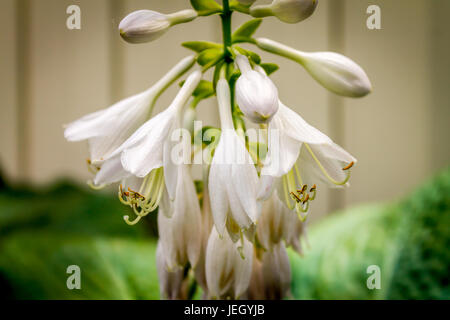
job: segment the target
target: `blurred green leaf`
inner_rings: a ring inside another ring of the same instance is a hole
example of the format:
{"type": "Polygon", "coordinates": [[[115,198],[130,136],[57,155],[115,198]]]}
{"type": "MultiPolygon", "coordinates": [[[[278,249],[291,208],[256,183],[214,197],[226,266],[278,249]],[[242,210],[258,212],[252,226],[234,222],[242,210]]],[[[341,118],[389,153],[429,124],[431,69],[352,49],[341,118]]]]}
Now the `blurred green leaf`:
{"type": "Polygon", "coordinates": [[[154,241],[147,241],[116,238],[74,237],[63,234],[51,234],[47,232],[31,232],[15,234],[2,243],[0,259],[0,275],[7,280],[11,287],[15,298],[22,299],[159,299],[159,291],[155,259],[155,253],[156,247],[154,241]],[[68,290],[66,283],[67,279],[70,275],[65,272],[70,265],[78,265],[81,270],[81,290],[68,290]]]}
{"type": "Polygon", "coordinates": [[[450,235],[448,231],[450,226],[450,171],[448,167],[444,172],[404,200],[396,204],[363,206],[349,210],[343,214],[336,214],[310,229],[310,247],[301,258],[290,252],[293,273],[292,290],[293,296],[298,299],[446,299],[450,297],[448,274],[450,267],[450,235]],[[381,270],[381,290],[369,290],[366,285],[367,278],[371,275],[366,272],[369,265],[378,265],[381,270]]]}

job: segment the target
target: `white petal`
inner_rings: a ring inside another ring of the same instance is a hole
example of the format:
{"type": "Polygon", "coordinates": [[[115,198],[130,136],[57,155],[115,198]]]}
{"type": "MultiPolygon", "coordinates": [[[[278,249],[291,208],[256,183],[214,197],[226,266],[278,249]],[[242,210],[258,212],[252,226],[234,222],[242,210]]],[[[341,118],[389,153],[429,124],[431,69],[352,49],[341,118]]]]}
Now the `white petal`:
{"type": "Polygon", "coordinates": [[[173,204],[173,216],[169,218],[162,214],[158,214],[158,223],[160,238],[166,257],[166,263],[171,270],[177,266],[185,266],[189,260],[191,266],[195,267],[199,257],[201,248],[201,212],[194,184],[190,175],[187,165],[181,165],[178,167],[180,179],[177,184],[175,200],[173,204]]]}
{"type": "Polygon", "coordinates": [[[283,121],[277,113],[269,124],[269,128],[268,154],[265,161],[265,165],[261,172],[261,176],[270,175],[275,177],[279,177],[289,172],[297,160],[300,152],[301,142],[291,138],[284,129],[283,121]]]}
{"type": "Polygon", "coordinates": [[[168,271],[166,266],[164,252],[160,242],[158,242],[156,253],[156,262],[157,268],[160,287],[160,293],[161,299],[170,299],[168,300],[180,299],[182,298],[181,294],[181,290],[183,281],[183,268],[178,268],[172,272],[168,271]]]}
{"type": "Polygon", "coordinates": [[[327,136],[312,126],[307,123],[301,116],[280,102],[280,107],[279,112],[277,115],[281,121],[278,125],[283,132],[290,137],[298,141],[313,144],[320,144],[331,143],[331,139],[327,136]]]}
{"type": "Polygon", "coordinates": [[[242,140],[238,137],[236,133],[235,133],[226,139],[228,146],[227,150],[232,150],[232,145],[234,145],[234,151],[238,160],[243,160],[242,164],[238,163],[232,165],[231,177],[232,181],[231,188],[235,189],[241,203],[247,214],[254,223],[259,215],[259,208],[256,200],[256,196],[258,181],[258,174],[249,154],[242,140]]]}
{"type": "Polygon", "coordinates": [[[263,201],[268,200],[271,195],[273,192],[275,185],[275,179],[273,176],[269,175],[261,175],[258,185],[257,200],[263,201]]]}
{"type": "Polygon", "coordinates": [[[244,238],[244,242],[242,251],[244,256],[244,260],[240,255],[235,248],[234,254],[235,264],[234,268],[235,270],[234,284],[235,290],[234,289],[235,298],[239,298],[248,288],[251,276],[253,257],[253,246],[248,240],[244,238]]]}
{"type": "Polygon", "coordinates": [[[175,126],[173,125],[168,136],[168,138],[164,143],[163,159],[164,169],[164,177],[167,190],[170,199],[172,202],[175,198],[176,189],[178,178],[178,168],[179,164],[174,163],[172,156],[172,151],[174,146],[177,143],[171,140],[173,131],[175,126]]]}
{"type": "Polygon", "coordinates": [[[117,153],[123,152],[121,156],[123,167],[128,171],[139,177],[145,177],[150,171],[163,165],[163,147],[174,118],[174,110],[169,108],[148,121],[142,126],[119,148],[114,152],[117,153]]]}
{"type": "Polygon", "coordinates": [[[123,168],[119,157],[115,157],[106,161],[101,165],[101,169],[96,175],[94,179],[94,184],[97,185],[108,184],[116,182],[126,178],[131,175],[126,171],[123,168]]]}
{"type": "Polygon", "coordinates": [[[216,154],[214,155],[213,162],[210,169],[208,186],[214,223],[218,231],[221,235],[223,234],[226,222],[228,210],[229,210],[227,191],[226,184],[225,186],[224,181],[231,172],[229,165],[224,164],[220,164],[214,163],[218,152],[221,153],[220,142],[219,141],[219,145],[216,149],[216,154]]]}
{"type": "MultiPolygon", "coordinates": [[[[341,170],[351,162],[355,162],[357,160],[340,147],[333,143],[329,145],[309,145],[312,151],[326,172],[336,181],[344,181],[347,175],[347,171],[341,170]]],[[[317,163],[306,148],[302,148],[299,160],[299,169],[305,184],[317,184],[317,181],[321,181],[331,187],[336,187],[336,185],[327,179],[317,163]]]]}
{"type": "Polygon", "coordinates": [[[114,132],[116,123],[124,120],[121,116],[131,108],[135,108],[137,102],[146,97],[148,101],[149,92],[146,91],[127,98],[118,102],[110,107],[98,111],[85,116],[65,126],[64,136],[69,141],[79,141],[99,136],[103,136],[114,132]]]}

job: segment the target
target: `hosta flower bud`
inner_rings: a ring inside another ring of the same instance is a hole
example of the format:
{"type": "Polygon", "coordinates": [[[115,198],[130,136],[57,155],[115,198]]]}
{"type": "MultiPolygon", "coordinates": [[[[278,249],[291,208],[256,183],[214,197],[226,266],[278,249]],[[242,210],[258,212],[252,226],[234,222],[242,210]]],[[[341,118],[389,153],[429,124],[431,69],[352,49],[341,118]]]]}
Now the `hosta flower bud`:
{"type": "Polygon", "coordinates": [[[274,0],[271,4],[267,5],[261,5],[251,8],[250,13],[252,16],[256,17],[275,16],[280,20],[287,23],[297,23],[306,19],[313,14],[318,3],[318,0],[274,0]]]}
{"type": "Polygon", "coordinates": [[[371,82],[362,68],[352,60],[340,54],[332,52],[318,52],[308,53],[296,50],[287,46],[265,38],[258,38],[257,45],[262,49],[286,57],[299,63],[309,72],[311,76],[323,86],[329,90],[339,95],[350,97],[362,97],[371,92],[372,88],[371,82]]]}
{"type": "Polygon", "coordinates": [[[192,10],[184,10],[171,14],[163,14],[155,11],[147,10],[138,10],[126,16],[120,23],[119,28],[120,34],[125,41],[132,43],[142,43],[152,41],[160,37],[173,25],[191,21],[197,17],[196,11],[192,10]]]}
{"type": "Polygon", "coordinates": [[[252,121],[256,123],[265,123],[269,121],[278,110],[278,92],[276,87],[267,75],[265,75],[252,69],[247,58],[242,55],[237,55],[236,62],[242,74],[236,82],[236,101],[244,115],[252,121]]]}

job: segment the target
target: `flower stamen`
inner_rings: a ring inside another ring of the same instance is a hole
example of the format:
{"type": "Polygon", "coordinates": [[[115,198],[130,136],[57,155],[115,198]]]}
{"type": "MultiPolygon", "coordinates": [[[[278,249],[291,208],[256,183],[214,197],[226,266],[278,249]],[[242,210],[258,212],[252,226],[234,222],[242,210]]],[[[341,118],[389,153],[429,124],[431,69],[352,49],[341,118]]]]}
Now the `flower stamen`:
{"type": "Polygon", "coordinates": [[[164,180],[163,168],[159,168],[154,170],[144,178],[139,191],[135,191],[129,187],[124,192],[122,184],[119,187],[119,191],[118,193],[119,199],[122,203],[131,207],[137,218],[131,221],[129,216],[124,216],[125,222],[130,225],[134,225],[140,221],[140,219],[144,217],[157,208],[161,200],[165,185],[164,180]]]}

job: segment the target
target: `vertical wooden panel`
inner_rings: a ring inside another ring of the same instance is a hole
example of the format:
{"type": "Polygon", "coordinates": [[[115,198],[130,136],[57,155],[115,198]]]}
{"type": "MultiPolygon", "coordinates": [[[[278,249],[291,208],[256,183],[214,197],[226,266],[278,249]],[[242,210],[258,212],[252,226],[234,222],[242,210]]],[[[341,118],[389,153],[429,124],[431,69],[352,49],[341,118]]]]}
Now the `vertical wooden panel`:
{"type": "Polygon", "coordinates": [[[17,14],[16,1],[12,0],[5,0],[0,2],[0,28],[2,31],[0,34],[0,41],[3,45],[0,51],[0,68],[1,72],[0,81],[0,144],[0,168],[4,174],[10,178],[14,178],[18,176],[18,159],[17,155],[18,149],[17,147],[18,143],[17,135],[18,131],[17,122],[17,100],[18,96],[17,91],[18,80],[16,71],[18,67],[17,52],[17,14]]]}
{"type": "Polygon", "coordinates": [[[428,158],[430,133],[430,98],[428,89],[431,78],[427,47],[429,19],[427,1],[417,0],[377,1],[382,13],[382,30],[370,30],[366,28],[366,9],[374,1],[364,0],[357,1],[347,0],[346,13],[346,53],[366,70],[373,84],[373,93],[364,99],[346,99],[346,138],[348,149],[360,160],[352,172],[352,186],[348,192],[348,200],[352,203],[386,200],[396,198],[408,192],[425,178],[429,173],[428,158]]]}
{"type": "Polygon", "coordinates": [[[87,147],[85,143],[70,143],[64,140],[62,125],[86,114],[108,106],[110,100],[109,61],[110,57],[109,52],[110,48],[108,30],[110,22],[108,0],[87,1],[75,1],[81,7],[81,30],[68,30],[66,26],[66,9],[74,1],[47,0],[31,1],[32,14],[30,51],[31,57],[31,68],[30,81],[31,85],[30,100],[32,142],[31,151],[31,179],[35,182],[43,182],[62,176],[70,175],[82,178],[88,177],[85,165],[86,151],[87,147]]]}
{"type": "Polygon", "coordinates": [[[428,150],[430,166],[430,170],[433,172],[438,170],[445,166],[450,165],[450,151],[448,139],[450,138],[450,92],[449,88],[450,82],[450,19],[447,18],[450,11],[450,1],[444,0],[427,1],[431,24],[428,33],[428,40],[431,78],[429,84],[430,91],[431,96],[429,112],[431,133],[428,150]]]}
{"type": "MultiPolygon", "coordinates": [[[[345,0],[334,0],[332,1],[328,1],[329,5],[328,6],[328,50],[345,54],[345,40],[346,36],[345,23],[346,18],[345,5],[346,5],[345,0]]],[[[330,92],[328,94],[328,116],[330,132],[330,135],[335,142],[344,148],[346,148],[345,142],[345,129],[344,98],[343,98],[330,92]]],[[[328,211],[330,212],[344,208],[346,204],[345,197],[347,188],[338,188],[330,190],[328,205],[328,211]]]]}

